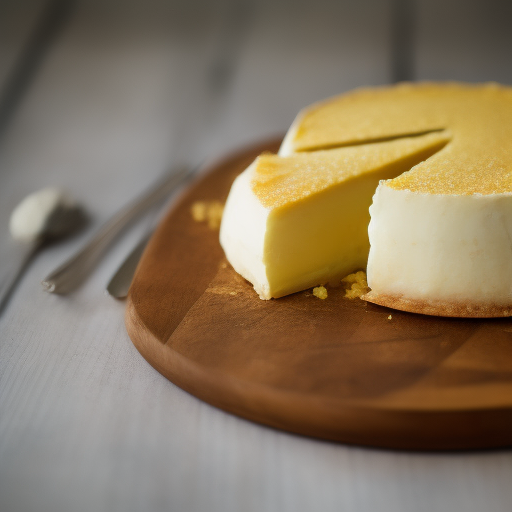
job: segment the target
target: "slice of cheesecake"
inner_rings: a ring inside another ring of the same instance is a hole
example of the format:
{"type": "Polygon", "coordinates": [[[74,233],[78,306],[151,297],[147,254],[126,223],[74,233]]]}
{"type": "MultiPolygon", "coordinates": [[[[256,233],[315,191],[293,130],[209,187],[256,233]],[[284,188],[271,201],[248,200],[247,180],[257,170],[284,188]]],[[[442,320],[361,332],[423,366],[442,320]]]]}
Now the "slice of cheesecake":
{"type": "Polygon", "coordinates": [[[429,134],[381,143],[319,151],[282,157],[270,154],[262,155],[235,180],[225,206],[220,234],[220,240],[228,260],[237,272],[252,283],[259,296],[264,299],[276,298],[314,286],[338,280],[353,271],[366,266],[369,247],[367,231],[371,199],[380,180],[395,177],[434,154],[448,142],[450,136],[442,131],[429,134]]]}
{"type": "Polygon", "coordinates": [[[404,84],[393,87],[359,90],[312,106],[300,113],[286,136],[278,156],[262,156],[236,181],[228,200],[221,236],[226,255],[236,270],[253,283],[262,298],[276,297],[329,281],[366,265],[368,209],[373,191],[377,188],[370,211],[368,281],[371,291],[365,296],[366,300],[403,310],[449,316],[487,317],[512,315],[512,89],[492,84],[474,86],[458,84],[404,84]]]}

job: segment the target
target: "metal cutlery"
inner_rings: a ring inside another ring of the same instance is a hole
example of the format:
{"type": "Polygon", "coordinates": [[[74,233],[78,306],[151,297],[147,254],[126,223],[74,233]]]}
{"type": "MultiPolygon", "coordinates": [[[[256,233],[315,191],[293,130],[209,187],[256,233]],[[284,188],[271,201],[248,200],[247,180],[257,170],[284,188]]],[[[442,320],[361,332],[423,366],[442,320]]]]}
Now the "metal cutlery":
{"type": "MultiPolygon", "coordinates": [[[[64,201],[59,201],[47,211],[40,220],[42,224],[27,238],[14,242],[8,254],[9,265],[0,278],[0,312],[7,303],[18,281],[34,256],[47,245],[58,240],[73,234],[82,229],[86,224],[88,219],[84,210],[78,205],[72,202],[64,201]]],[[[22,205],[28,197],[15,209],[19,211],[21,206],[26,211],[22,205]]],[[[11,233],[13,237],[17,235],[11,226],[11,233]]],[[[34,196],[38,193],[30,195],[34,196]]]]}
{"type": "Polygon", "coordinates": [[[179,185],[183,183],[194,173],[190,167],[180,167],[169,172],[151,188],[141,196],[128,204],[107,221],[81,250],[51,273],[42,281],[42,285],[45,290],[52,293],[65,294],[75,290],[89,274],[110,245],[130,223],[134,221],[138,216],[164,198],[179,185]]]}
{"type": "Polygon", "coordinates": [[[153,230],[146,233],[128,255],[110,280],[106,288],[108,294],[117,299],[123,299],[127,297],[129,289],[139,261],[146,246],[153,233],[153,230]]]}

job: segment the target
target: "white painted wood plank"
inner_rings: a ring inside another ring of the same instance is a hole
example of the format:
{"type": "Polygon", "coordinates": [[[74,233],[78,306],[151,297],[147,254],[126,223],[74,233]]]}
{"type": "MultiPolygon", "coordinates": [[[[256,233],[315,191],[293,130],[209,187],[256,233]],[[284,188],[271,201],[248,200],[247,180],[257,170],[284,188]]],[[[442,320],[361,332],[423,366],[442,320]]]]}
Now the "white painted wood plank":
{"type": "Polygon", "coordinates": [[[3,0],[0,4],[0,91],[4,85],[7,78],[12,71],[16,61],[19,57],[46,3],[44,0],[3,0]]]}

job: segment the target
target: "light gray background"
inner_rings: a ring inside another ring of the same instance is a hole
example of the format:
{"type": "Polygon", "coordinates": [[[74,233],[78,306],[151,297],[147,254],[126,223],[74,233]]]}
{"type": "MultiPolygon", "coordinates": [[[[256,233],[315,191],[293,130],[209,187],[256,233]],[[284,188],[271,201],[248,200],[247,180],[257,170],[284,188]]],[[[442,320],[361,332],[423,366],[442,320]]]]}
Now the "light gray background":
{"type": "MultiPolygon", "coordinates": [[[[317,511],[512,511],[512,452],[506,451],[441,454],[407,453],[346,446],[296,436],[260,426],[222,412],[185,393],[157,373],[139,355],[128,338],[123,323],[124,303],[109,299],[102,291],[109,277],[149,221],[144,219],[123,237],[81,289],[66,298],[44,294],[38,281],[79,246],[97,225],[179,158],[197,161],[285,131],[299,109],[310,102],[359,86],[390,82],[391,1],[246,1],[241,12],[229,2],[169,1],[123,2],[81,1],[47,55],[0,141],[0,269],[4,268],[13,248],[6,228],[11,209],[27,194],[49,184],[64,187],[87,206],[93,217],[91,229],[38,255],[0,318],[0,510],[5,511],[317,511]],[[213,109],[204,78],[222,47],[227,20],[235,11],[242,28],[229,55],[234,71],[213,109]]],[[[493,80],[512,84],[512,10],[510,2],[418,0],[416,4],[415,77],[421,79],[493,80]]],[[[4,84],[45,3],[38,0],[3,1],[0,5],[0,85],[4,84]]]]}

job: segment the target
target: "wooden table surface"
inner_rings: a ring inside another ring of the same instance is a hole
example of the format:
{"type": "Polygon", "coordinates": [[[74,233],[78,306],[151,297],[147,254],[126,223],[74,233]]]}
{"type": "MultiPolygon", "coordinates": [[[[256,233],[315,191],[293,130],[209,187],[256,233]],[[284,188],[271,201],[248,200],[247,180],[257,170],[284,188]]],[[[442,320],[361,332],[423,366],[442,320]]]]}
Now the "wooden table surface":
{"type": "MultiPolygon", "coordinates": [[[[0,135],[0,271],[13,251],[7,228],[10,211],[26,194],[50,184],[65,187],[86,206],[92,218],[89,230],[38,255],[0,318],[0,510],[5,511],[290,511],[510,511],[512,504],[512,452],[506,451],[451,453],[416,453],[359,448],[292,435],[245,421],[205,404],[170,383],[145,362],[130,342],[123,323],[124,304],[105,295],[103,286],[151,220],[145,217],[123,236],[81,288],[65,298],[43,293],[39,280],[74,252],[103,220],[175,162],[184,159],[195,162],[285,131],[298,110],[312,101],[359,86],[389,83],[393,78],[393,11],[400,1],[295,2],[259,1],[77,1],[47,49],[0,135]]],[[[512,9],[506,1],[418,0],[414,3],[415,29],[410,37],[414,79],[491,80],[511,84],[512,9]]],[[[40,0],[9,0],[0,4],[0,90],[4,89],[47,3],[40,0]]]]}

